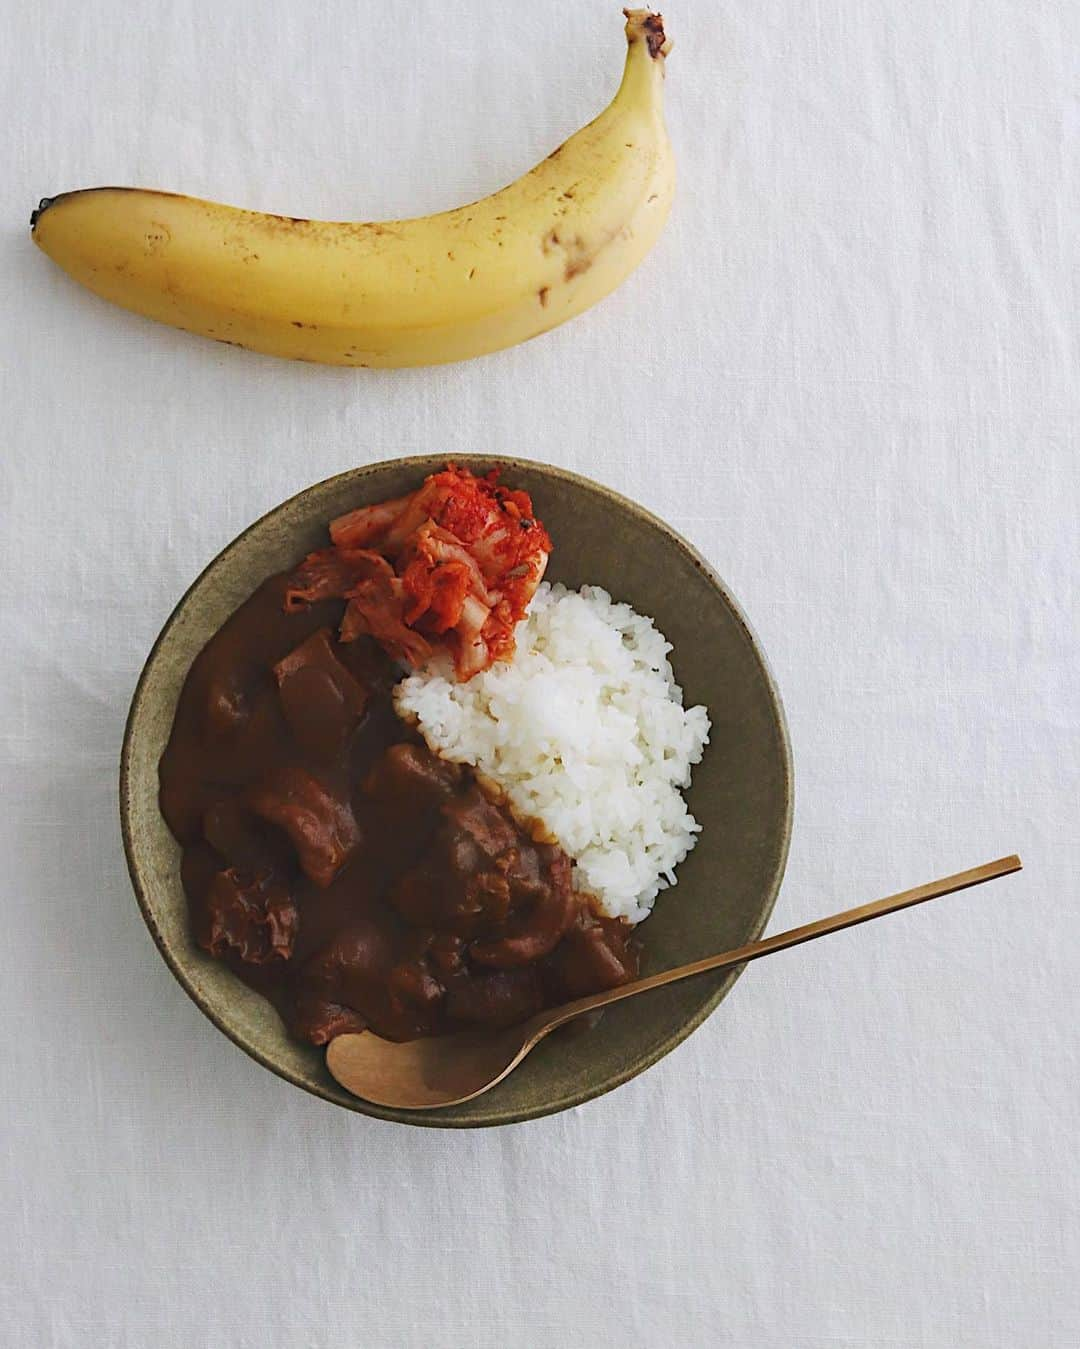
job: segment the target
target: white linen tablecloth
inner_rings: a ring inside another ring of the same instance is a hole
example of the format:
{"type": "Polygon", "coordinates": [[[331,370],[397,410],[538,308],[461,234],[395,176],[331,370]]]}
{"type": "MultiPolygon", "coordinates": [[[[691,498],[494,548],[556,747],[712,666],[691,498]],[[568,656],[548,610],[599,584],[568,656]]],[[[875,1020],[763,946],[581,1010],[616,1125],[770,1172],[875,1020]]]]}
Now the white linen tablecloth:
{"type": "Polygon", "coordinates": [[[366,217],[429,212],[511,180],[598,110],[614,89],[623,55],[618,6],[412,0],[48,2],[6,7],[0,67],[5,222],[0,250],[5,448],[0,456],[3,1097],[0,1119],[0,1341],[14,1347],[273,1349],[733,1346],[743,1349],[1073,1349],[1080,1341],[1078,1098],[1080,703],[1077,690],[1080,8],[1071,0],[682,0],[671,5],[668,101],[681,185],[670,227],[638,273],[597,310],[537,342],[462,367],[382,373],[297,366],[202,342],[110,308],[76,287],[30,245],[26,217],[39,196],[98,182],[160,186],[294,214],[366,217]],[[209,558],[251,520],[304,485],[358,463],[423,450],[514,452],[586,472],[658,511],[705,552],[746,606],[786,697],[796,765],[795,838],[773,930],[1017,849],[1024,874],[753,966],[715,1016],[670,1058],[616,1093],[563,1116],[501,1130],[450,1134],[371,1122],[304,1095],[245,1058],[188,1001],[154,950],[130,893],[118,837],[115,777],[124,715],[141,662],[174,601],[209,558]]]}

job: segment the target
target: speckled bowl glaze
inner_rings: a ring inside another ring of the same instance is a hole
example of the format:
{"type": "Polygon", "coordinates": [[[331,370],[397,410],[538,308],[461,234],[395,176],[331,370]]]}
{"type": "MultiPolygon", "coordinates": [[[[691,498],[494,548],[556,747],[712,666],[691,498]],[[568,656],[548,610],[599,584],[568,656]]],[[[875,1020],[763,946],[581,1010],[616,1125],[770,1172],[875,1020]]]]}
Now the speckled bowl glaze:
{"type": "MultiPolygon", "coordinates": [[[[179,875],[180,851],[158,810],[158,762],[169,734],[180,689],[196,653],[259,582],[325,542],[327,521],[349,509],[408,492],[446,461],[438,455],[381,462],[323,481],[287,501],[246,530],[210,564],[180,601],[150,653],[133,697],[122,750],[120,800],[124,843],[133,886],[146,923],[176,978],[212,1022],[257,1061],[299,1087],[356,1112],[415,1125],[474,1128],[518,1122],[566,1109],[615,1088],[653,1064],[694,1030],[732,988],[739,970],[703,976],[609,1008],[599,1026],[577,1037],[547,1039],[509,1079],[477,1100],[435,1112],[404,1112],[372,1105],[348,1095],[327,1073],[323,1051],[291,1041],[272,1007],[194,945],[179,875]]],[[[787,855],[792,809],[791,757],[781,703],[759,645],[734,599],[698,553],[663,522],[595,482],[540,463],[477,455],[466,462],[478,473],[499,465],[507,483],[528,490],[555,543],[547,578],[576,586],[597,583],[654,620],[674,645],[673,664],[689,704],[706,703],[712,720],[711,743],[695,772],[689,802],[703,829],[698,846],[679,869],[677,889],[662,894],[642,931],[647,973],[747,943],[762,933],[778,891],[787,855]]]]}

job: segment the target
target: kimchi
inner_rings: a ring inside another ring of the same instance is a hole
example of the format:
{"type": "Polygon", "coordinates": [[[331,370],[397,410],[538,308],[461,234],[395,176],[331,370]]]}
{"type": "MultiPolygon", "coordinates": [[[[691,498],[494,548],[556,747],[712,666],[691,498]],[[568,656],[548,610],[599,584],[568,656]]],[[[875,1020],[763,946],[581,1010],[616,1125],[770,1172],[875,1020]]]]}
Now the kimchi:
{"type": "Polygon", "coordinates": [[[339,635],[345,643],[365,634],[377,640],[391,656],[414,668],[426,664],[440,651],[450,655],[457,678],[464,681],[515,652],[514,634],[544,574],[552,544],[526,492],[499,486],[497,470],[481,477],[450,463],[444,471],[430,475],[415,493],[352,511],[330,522],[331,547],[310,554],[289,577],[284,606],[290,613],[327,598],[346,602],[339,635]]]}

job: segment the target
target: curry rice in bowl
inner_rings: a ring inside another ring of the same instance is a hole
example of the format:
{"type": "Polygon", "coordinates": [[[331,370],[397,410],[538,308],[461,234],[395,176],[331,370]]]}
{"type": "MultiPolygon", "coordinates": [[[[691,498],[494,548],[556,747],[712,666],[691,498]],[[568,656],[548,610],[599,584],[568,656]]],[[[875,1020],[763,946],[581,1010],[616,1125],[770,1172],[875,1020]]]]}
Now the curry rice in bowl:
{"type": "MultiPolygon", "coordinates": [[[[125,742],[122,800],[129,863],[145,916],[169,963],[200,1006],[247,1051],[297,1084],[364,1112],[398,1119],[397,1112],[355,1100],[331,1081],[317,1048],[339,1033],[368,1027],[393,1039],[513,1023],[551,1005],[750,938],[762,929],[782,872],[789,826],[790,768],[781,711],[759,651],[734,604],[692,550],[656,520],[594,484],[540,465],[475,459],[458,470],[432,458],[377,465],[313,487],[251,528],[197,581],[160,637],[137,689],[125,742]],[[181,853],[146,800],[160,758],[161,806],[181,853]],[[709,738],[706,701],[717,723],[687,802],[682,794],[709,738]],[[668,655],[690,692],[684,706],[668,655]]],[[[405,1120],[443,1125],[493,1124],[559,1110],[618,1084],[668,1050],[710,1011],[733,979],[721,974],[614,1008],[587,1035],[557,1039],[488,1099],[405,1120]]]]}

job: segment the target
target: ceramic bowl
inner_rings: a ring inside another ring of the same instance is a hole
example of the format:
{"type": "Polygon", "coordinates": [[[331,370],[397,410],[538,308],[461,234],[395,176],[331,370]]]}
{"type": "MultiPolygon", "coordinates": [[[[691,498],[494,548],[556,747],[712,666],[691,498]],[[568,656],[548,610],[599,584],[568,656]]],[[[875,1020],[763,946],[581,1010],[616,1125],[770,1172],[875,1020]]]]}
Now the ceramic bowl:
{"type": "MultiPolygon", "coordinates": [[[[150,653],[133,697],[122,752],[120,795],[124,842],[133,886],[146,923],[175,977],[213,1023],[252,1057],[293,1084],[356,1112],[417,1125],[475,1127],[523,1121],[577,1105],[627,1082],[676,1046],[714,1010],[733,985],[739,970],[702,976],[609,1008],[598,1026],[583,1034],[546,1040],[509,1079],[481,1098],[441,1111],[405,1112],[371,1105],[348,1094],[329,1076],[321,1050],[291,1041],[273,1008],[192,943],[179,873],[180,851],[158,810],[158,762],[168,737],[181,687],[195,655],[259,582],[325,543],[327,521],[349,509],[406,493],[446,461],[427,456],[376,463],[321,482],[282,504],[245,531],[210,564],[179,602],[150,653]]],[[[573,586],[595,583],[654,619],[673,645],[672,661],[688,704],[706,703],[712,722],[711,742],[695,774],[688,802],[703,827],[697,847],[679,869],[677,888],[662,894],[642,930],[645,974],[740,945],[761,934],[773,905],[786,861],[792,808],[791,758],[781,703],[761,649],[734,598],[700,555],[668,526],[630,501],[585,478],[534,462],[481,456],[466,461],[477,472],[499,465],[508,484],[528,490],[555,543],[547,578],[573,586]]]]}

